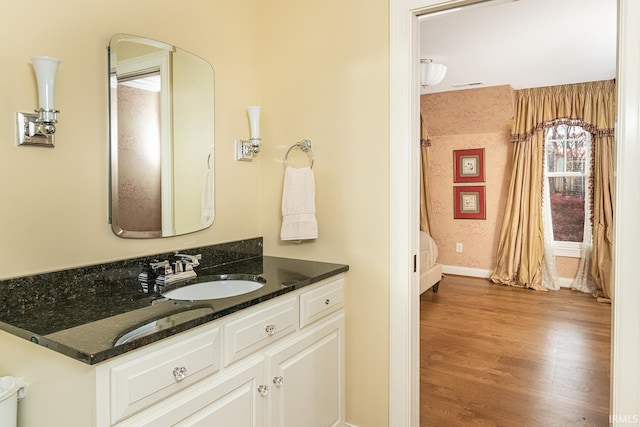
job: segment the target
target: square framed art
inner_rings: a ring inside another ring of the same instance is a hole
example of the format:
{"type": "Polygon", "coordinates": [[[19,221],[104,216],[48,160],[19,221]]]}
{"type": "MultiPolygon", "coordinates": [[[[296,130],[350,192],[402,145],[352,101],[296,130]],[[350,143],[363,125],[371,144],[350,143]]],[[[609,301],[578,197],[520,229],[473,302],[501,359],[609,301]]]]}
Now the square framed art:
{"type": "Polygon", "coordinates": [[[454,189],[454,219],[486,219],[485,208],[485,186],[456,186],[454,189]]]}
{"type": "Polygon", "coordinates": [[[478,149],[454,150],[454,182],[458,183],[467,182],[485,182],[484,159],[484,148],[478,149]]]}

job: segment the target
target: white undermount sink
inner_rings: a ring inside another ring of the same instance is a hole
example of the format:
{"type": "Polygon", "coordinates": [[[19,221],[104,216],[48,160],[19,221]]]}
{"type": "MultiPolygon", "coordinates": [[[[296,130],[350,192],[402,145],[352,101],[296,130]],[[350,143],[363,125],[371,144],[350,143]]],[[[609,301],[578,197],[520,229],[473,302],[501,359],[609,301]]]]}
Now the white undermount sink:
{"type": "Polygon", "coordinates": [[[228,275],[218,276],[213,280],[180,286],[173,286],[165,288],[161,293],[163,297],[174,300],[186,300],[190,301],[205,300],[225,298],[241,295],[260,289],[266,283],[265,279],[258,276],[243,274],[238,274],[234,275],[228,275]]]}

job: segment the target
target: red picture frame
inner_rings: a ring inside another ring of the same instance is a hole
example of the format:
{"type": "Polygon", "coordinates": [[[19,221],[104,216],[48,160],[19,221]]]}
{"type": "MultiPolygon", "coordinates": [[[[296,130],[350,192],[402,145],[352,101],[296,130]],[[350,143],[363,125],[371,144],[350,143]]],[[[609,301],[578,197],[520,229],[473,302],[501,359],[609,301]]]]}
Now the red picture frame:
{"type": "Polygon", "coordinates": [[[477,149],[454,150],[454,182],[458,183],[473,182],[485,182],[484,157],[484,148],[477,149]]]}
{"type": "Polygon", "coordinates": [[[485,186],[456,186],[454,189],[454,219],[478,219],[482,220],[486,219],[485,208],[485,186]]]}

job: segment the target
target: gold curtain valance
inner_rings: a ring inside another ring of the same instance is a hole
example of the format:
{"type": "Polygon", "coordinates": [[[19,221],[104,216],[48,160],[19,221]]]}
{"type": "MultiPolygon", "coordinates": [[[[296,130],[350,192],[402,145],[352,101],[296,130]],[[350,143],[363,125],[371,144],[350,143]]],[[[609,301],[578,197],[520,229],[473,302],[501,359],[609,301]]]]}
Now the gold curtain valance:
{"type": "Polygon", "coordinates": [[[535,132],[561,124],[578,125],[583,127],[597,137],[614,136],[616,89],[615,80],[600,81],[516,90],[516,115],[513,122],[511,136],[511,142],[520,142],[528,140],[535,132]]]}

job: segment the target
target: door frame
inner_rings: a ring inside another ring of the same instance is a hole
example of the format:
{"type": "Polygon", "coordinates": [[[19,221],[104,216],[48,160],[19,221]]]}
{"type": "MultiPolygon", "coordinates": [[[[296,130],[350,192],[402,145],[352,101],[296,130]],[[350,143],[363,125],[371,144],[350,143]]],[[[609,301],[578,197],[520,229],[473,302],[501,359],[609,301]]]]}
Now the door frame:
{"type": "MultiPolygon", "coordinates": [[[[419,273],[414,270],[414,260],[419,251],[419,104],[419,15],[481,2],[486,0],[390,0],[390,250],[389,305],[390,309],[389,358],[389,425],[419,427],[420,405],[419,273]]],[[[610,421],[612,425],[631,421],[640,422],[640,338],[640,286],[636,285],[640,272],[637,256],[640,251],[640,196],[640,83],[636,76],[640,75],[640,27],[635,24],[640,21],[640,3],[636,0],[618,0],[618,113],[615,168],[616,172],[615,194],[633,194],[633,197],[617,197],[614,215],[615,228],[614,233],[614,299],[612,303],[612,333],[610,421]]]]}

